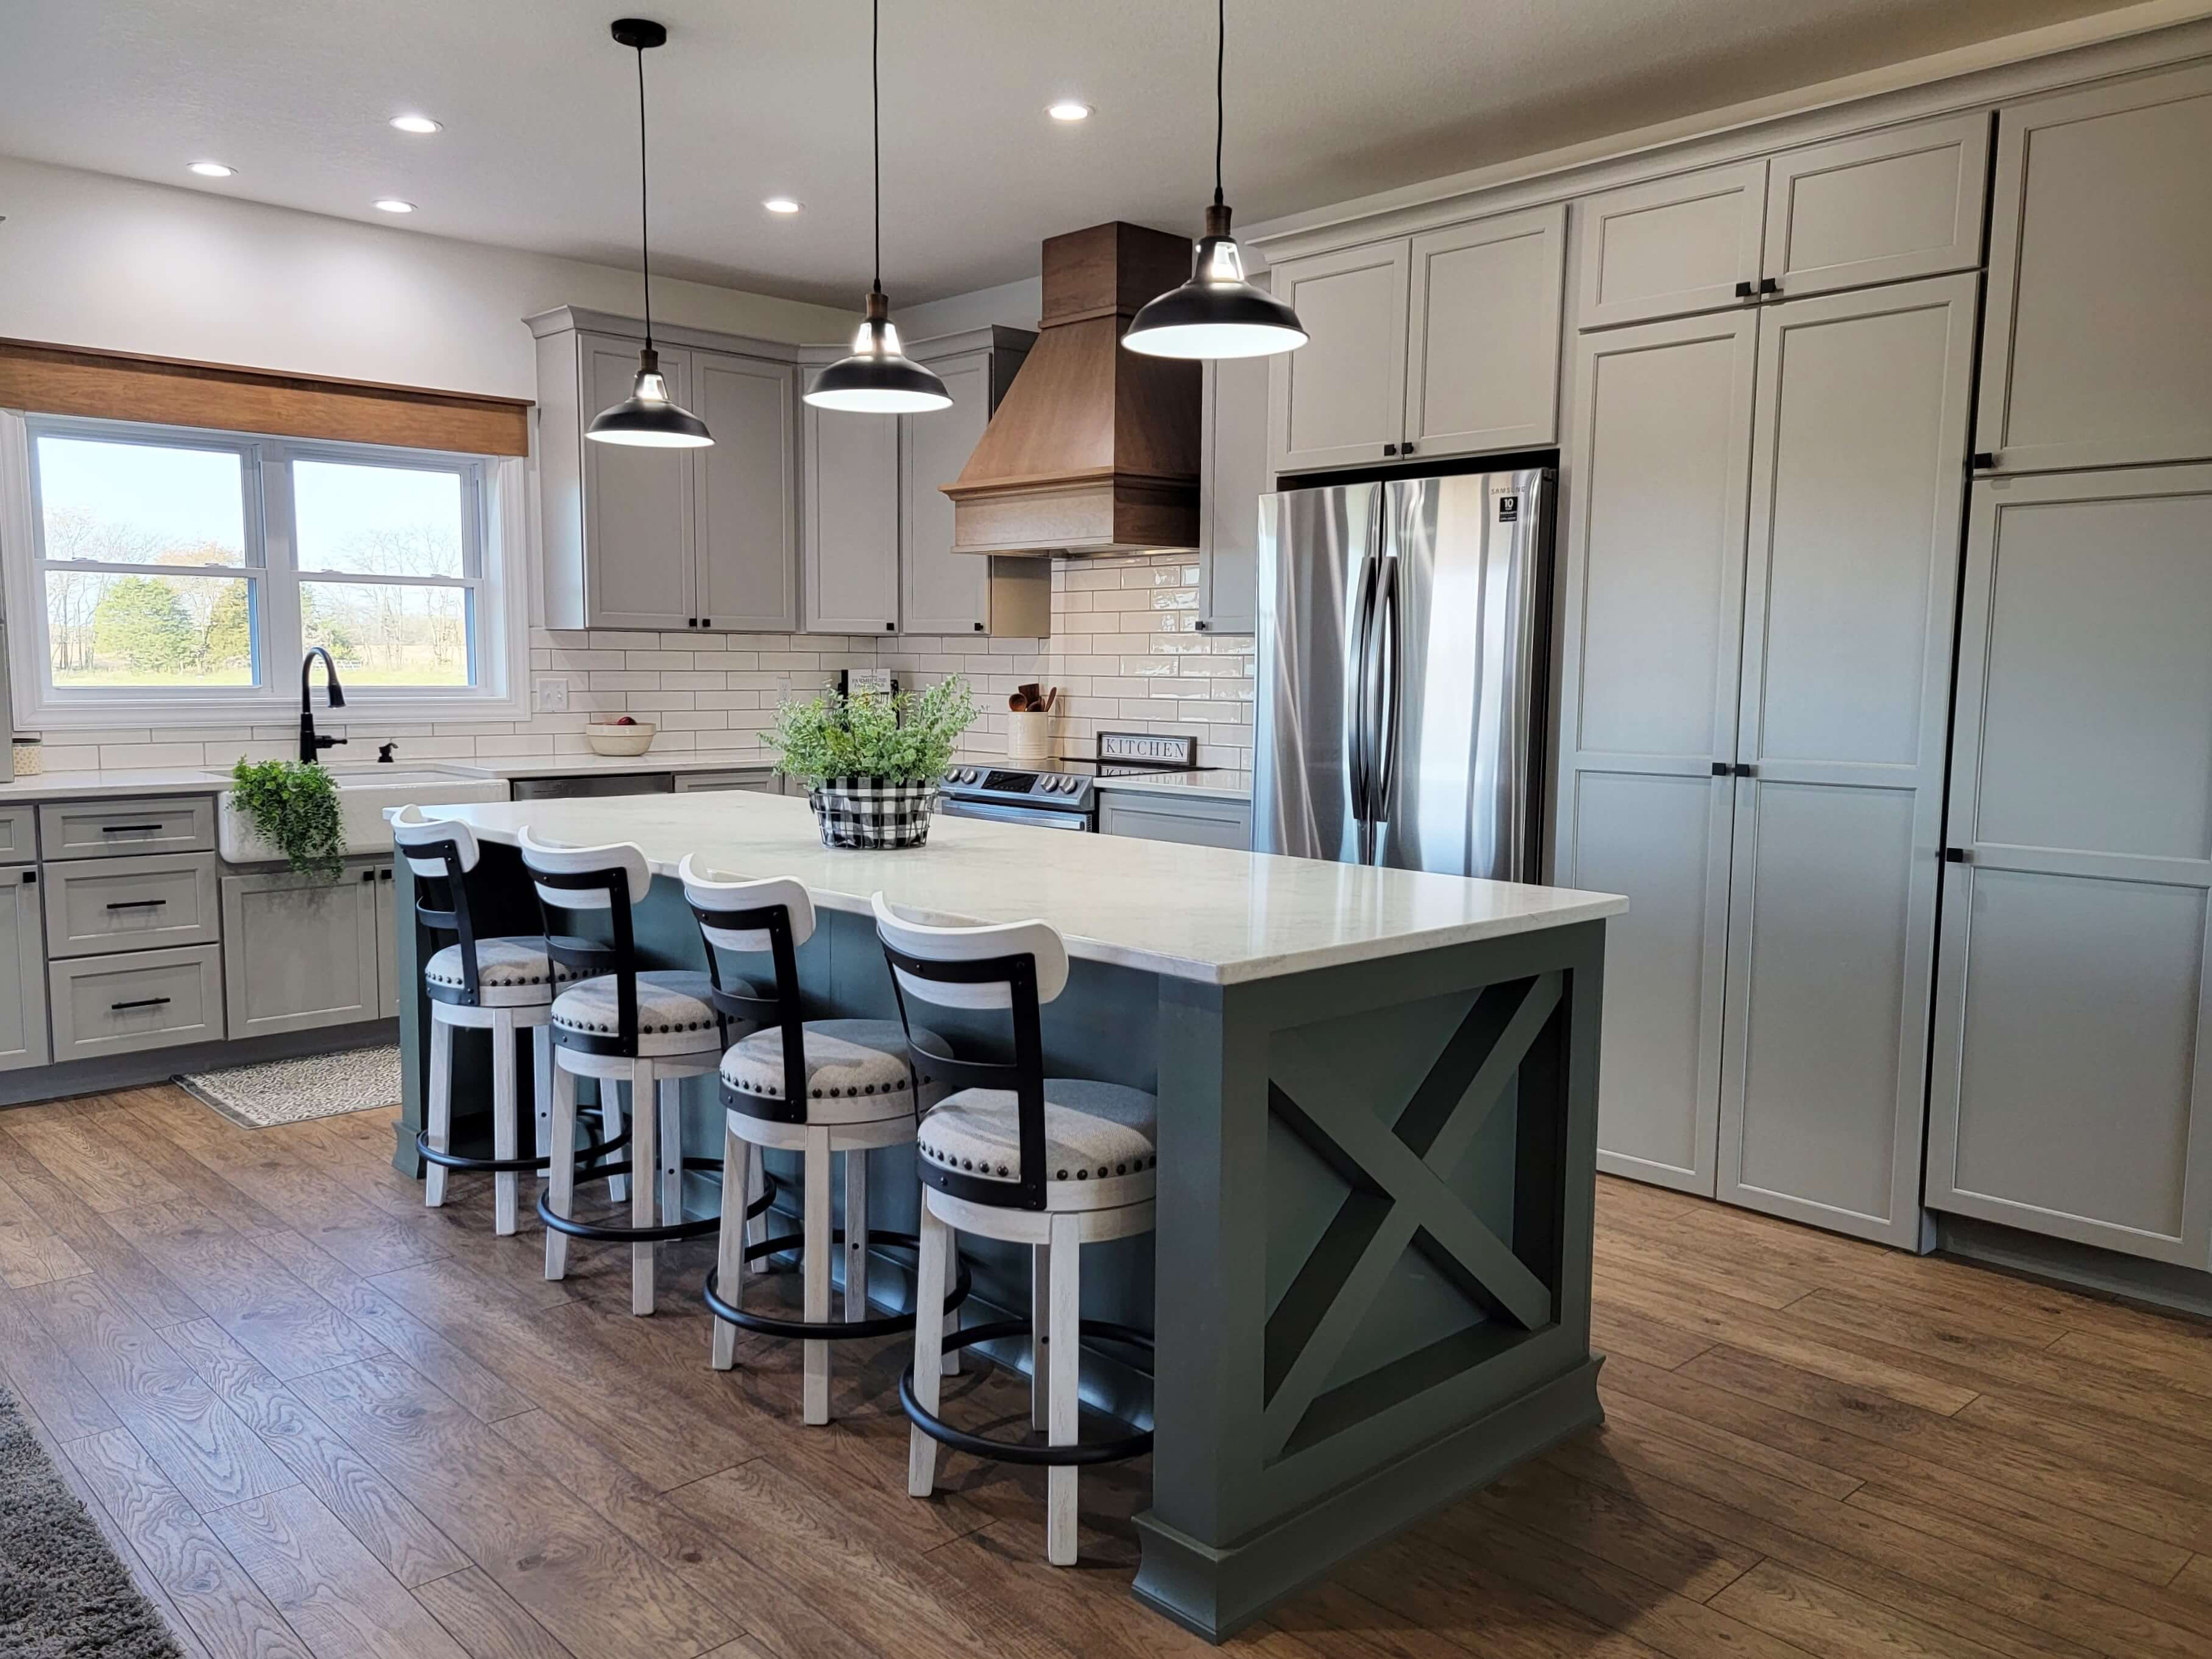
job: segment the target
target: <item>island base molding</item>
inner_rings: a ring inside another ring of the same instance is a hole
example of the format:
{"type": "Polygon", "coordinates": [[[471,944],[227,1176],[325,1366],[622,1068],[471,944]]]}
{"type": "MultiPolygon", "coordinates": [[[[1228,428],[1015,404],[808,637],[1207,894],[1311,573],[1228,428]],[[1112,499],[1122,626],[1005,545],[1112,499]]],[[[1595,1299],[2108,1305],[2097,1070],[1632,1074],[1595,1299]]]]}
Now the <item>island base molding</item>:
{"type": "Polygon", "coordinates": [[[1228,1547],[1209,1547],[1164,1524],[1149,1510],[1134,1517],[1142,1544],[1142,1562],[1132,1589],[1139,1599],[1191,1632],[1215,1642],[1224,1641],[1352,1556],[1604,1419],[1595,1386],[1602,1357],[1595,1357],[1395,1465],[1376,1471],[1318,1504],[1228,1547]]]}

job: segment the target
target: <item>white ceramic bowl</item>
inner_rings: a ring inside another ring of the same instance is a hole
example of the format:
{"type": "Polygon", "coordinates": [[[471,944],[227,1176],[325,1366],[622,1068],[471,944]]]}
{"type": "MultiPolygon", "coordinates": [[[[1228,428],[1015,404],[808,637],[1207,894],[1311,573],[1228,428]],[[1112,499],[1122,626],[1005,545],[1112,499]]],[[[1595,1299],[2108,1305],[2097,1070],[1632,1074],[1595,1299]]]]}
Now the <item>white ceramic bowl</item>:
{"type": "Polygon", "coordinates": [[[632,725],[587,724],[585,735],[589,746],[595,754],[610,757],[635,757],[647,753],[657,733],[657,726],[642,722],[632,725]]]}

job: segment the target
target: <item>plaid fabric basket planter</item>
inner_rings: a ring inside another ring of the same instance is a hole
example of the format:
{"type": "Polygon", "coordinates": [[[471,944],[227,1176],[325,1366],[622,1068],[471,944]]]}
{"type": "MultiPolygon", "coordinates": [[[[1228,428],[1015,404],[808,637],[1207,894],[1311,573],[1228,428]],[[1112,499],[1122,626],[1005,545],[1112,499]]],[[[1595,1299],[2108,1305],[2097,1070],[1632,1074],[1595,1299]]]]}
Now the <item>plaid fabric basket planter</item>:
{"type": "Polygon", "coordinates": [[[882,849],[918,847],[925,842],[939,792],[938,783],[865,777],[829,779],[808,793],[825,845],[835,848],[882,849]]]}

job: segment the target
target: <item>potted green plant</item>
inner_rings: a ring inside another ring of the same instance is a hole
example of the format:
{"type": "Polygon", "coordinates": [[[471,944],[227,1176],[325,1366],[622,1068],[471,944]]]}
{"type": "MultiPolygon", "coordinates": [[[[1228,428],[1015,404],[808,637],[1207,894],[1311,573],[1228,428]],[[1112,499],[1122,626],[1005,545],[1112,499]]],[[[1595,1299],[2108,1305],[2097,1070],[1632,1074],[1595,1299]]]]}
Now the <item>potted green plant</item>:
{"type": "Polygon", "coordinates": [[[806,787],[825,846],[884,849],[921,845],[926,840],[939,789],[961,738],[978,713],[964,678],[955,676],[921,691],[825,693],[806,701],[784,701],[764,741],[776,754],[775,770],[806,787]]]}
{"type": "Polygon", "coordinates": [[[257,763],[240,759],[234,769],[229,805],[246,817],[257,836],[283,855],[293,872],[327,881],[335,881],[343,871],[347,843],[336,788],[329,774],[319,765],[276,760],[257,763]]]}

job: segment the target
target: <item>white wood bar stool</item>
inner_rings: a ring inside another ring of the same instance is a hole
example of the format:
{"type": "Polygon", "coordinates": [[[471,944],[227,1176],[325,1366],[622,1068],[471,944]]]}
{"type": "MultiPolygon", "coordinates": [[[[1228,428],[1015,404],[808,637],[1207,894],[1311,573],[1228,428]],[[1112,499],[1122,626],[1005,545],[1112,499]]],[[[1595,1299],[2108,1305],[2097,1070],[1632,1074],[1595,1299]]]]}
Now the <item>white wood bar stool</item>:
{"type": "MultiPolygon", "coordinates": [[[[732,1366],[738,1328],[803,1343],[802,1421],[817,1426],[830,1422],[830,1342],[902,1333],[915,1328],[915,1314],[871,1315],[867,1295],[871,1250],[885,1245],[920,1250],[917,1236],[870,1229],[866,1154],[872,1148],[914,1143],[916,1100],[906,1029],[896,1020],[805,1019],[795,953],[814,934],[816,915],[806,889],[791,879],[736,880],[705,870],[687,856],[679,871],[708,952],[714,1009],[730,1019],[759,1025],[720,1056],[720,1097],[725,1107],[724,1191],[758,1191],[763,1150],[794,1151],[802,1159],[804,1205],[801,1234],[766,1237],[766,1199],[723,1206],[717,1263],[702,1288],[715,1320],[710,1359],[717,1370],[732,1366]],[[792,1320],[746,1310],[738,1302],[744,1268],[797,1246],[803,1278],[802,1318],[792,1320]],[[724,954],[766,955],[773,979],[768,992],[722,976],[724,954]],[[845,1274],[841,1322],[830,1322],[831,1257],[842,1236],[845,1274]],[[832,1159],[844,1163],[845,1226],[834,1229],[830,1200],[832,1159]]],[[[910,1038],[917,1052],[949,1054],[950,1048],[932,1033],[916,1029],[910,1038]]],[[[964,1282],[939,1297],[943,1318],[954,1319],[968,1289],[964,1282]]]]}
{"type": "Polygon", "coordinates": [[[948,1008],[1006,1011],[1011,1031],[1011,1060],[950,1059],[915,1051],[917,1069],[954,1087],[921,1117],[917,1137],[922,1185],[917,1305],[928,1306],[944,1292],[961,1231],[1031,1247],[1032,1318],[969,1327],[948,1340],[931,1321],[917,1327],[915,1360],[901,1381],[901,1401],[910,1420],[909,1493],[922,1498],[933,1493],[939,1443],[986,1458],[1048,1467],[1047,1555],[1054,1565],[1077,1560],[1077,1468],[1141,1455],[1152,1445],[1149,1431],[1086,1445],[1079,1442],[1079,1352],[1083,1336],[1150,1351],[1148,1334],[1081,1316],[1080,1246],[1148,1231],[1154,1226],[1158,1107],[1152,1094],[1116,1084],[1044,1076],[1040,1007],[1060,995],[1069,977],[1066,950],[1059,932],[1042,921],[974,927],[931,927],[901,914],[878,892],[872,902],[904,1021],[909,999],[948,1008]],[[1046,1444],[989,1439],[955,1428],[939,1417],[942,1347],[1025,1336],[1032,1342],[1032,1425],[1046,1431],[1046,1444]]]}
{"type": "Polygon", "coordinates": [[[633,1314],[649,1315],[654,1308],[656,1246],[663,1241],[706,1236],[717,1229],[718,1218],[682,1219],[681,1189],[684,1169],[720,1170],[720,1160],[682,1156],[681,1081],[714,1072],[726,1042],[725,1026],[709,1000],[714,982],[702,971],[640,969],[630,906],[650,888],[651,873],[642,851],[632,844],[570,848],[538,842],[526,825],[519,836],[522,858],[545,915],[547,957],[593,975],[563,988],[550,1007],[554,1063],[550,1182],[537,1206],[547,1230],[545,1278],[564,1279],[569,1238],[631,1244],[633,1314]],[[605,1097],[620,1085],[629,1099],[627,1164],[592,1165],[588,1174],[628,1174],[632,1223],[627,1227],[574,1220],[576,1079],[598,1079],[605,1097]],[[609,939],[597,943],[561,932],[556,922],[603,916],[609,939]]]}
{"type": "Polygon", "coordinates": [[[478,937],[472,922],[466,878],[479,861],[479,847],[468,824],[429,820],[411,803],[392,817],[393,842],[417,881],[415,921],[420,940],[450,933],[456,941],[423,957],[422,975],[430,1012],[430,1073],[417,1149],[425,1162],[425,1205],[443,1206],[449,1170],[493,1173],[495,1176],[495,1233],[506,1237],[516,1231],[518,1175],[547,1168],[552,1099],[550,1007],[557,988],[580,977],[580,969],[550,960],[540,937],[478,937]],[[465,1158],[452,1152],[453,1036],[456,1030],[483,1030],[491,1034],[493,1157],[465,1158]],[[515,1042],[525,1030],[532,1036],[536,1157],[520,1158],[515,1042]]]}

